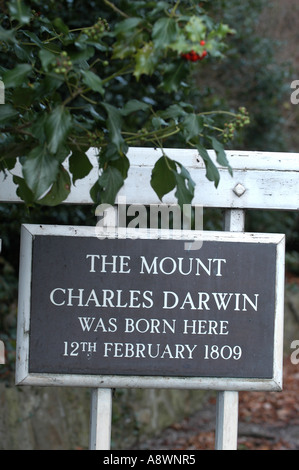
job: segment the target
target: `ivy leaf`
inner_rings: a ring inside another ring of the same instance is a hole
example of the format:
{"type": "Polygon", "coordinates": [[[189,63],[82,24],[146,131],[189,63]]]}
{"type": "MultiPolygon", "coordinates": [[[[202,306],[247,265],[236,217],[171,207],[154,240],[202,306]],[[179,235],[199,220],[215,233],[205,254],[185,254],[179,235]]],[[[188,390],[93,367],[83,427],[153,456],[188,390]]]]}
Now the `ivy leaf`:
{"type": "Polygon", "coordinates": [[[25,4],[23,0],[10,0],[12,1],[8,2],[8,6],[11,18],[16,20],[21,24],[27,24],[30,22],[31,16],[31,9],[27,6],[25,4]]]}
{"type": "Polygon", "coordinates": [[[146,103],[142,101],[136,99],[132,99],[127,102],[123,108],[122,107],[121,113],[123,116],[127,116],[132,113],[134,112],[141,111],[147,111],[149,108],[149,104],[146,103]]]}
{"type": "Polygon", "coordinates": [[[217,162],[221,165],[225,167],[228,167],[229,172],[233,177],[233,172],[228,160],[224,149],[222,145],[216,138],[212,137],[212,140],[211,138],[213,149],[215,150],[217,157],[217,162]]]}
{"type": "Polygon", "coordinates": [[[75,186],[75,182],[79,179],[82,179],[86,177],[90,172],[92,168],[92,163],[91,165],[90,161],[85,152],[81,151],[77,149],[72,149],[72,155],[70,156],[69,163],[69,167],[70,171],[73,176],[73,183],[75,186]]]}
{"type": "Polygon", "coordinates": [[[92,199],[97,203],[105,203],[113,205],[115,201],[117,194],[123,185],[124,181],[123,176],[117,168],[112,166],[108,166],[103,172],[100,176],[98,180],[92,188],[90,192],[92,199]]]}
{"type": "Polygon", "coordinates": [[[120,110],[113,106],[107,103],[101,103],[103,107],[104,107],[106,111],[108,116],[107,121],[107,126],[111,142],[115,145],[119,153],[122,153],[123,150],[124,140],[121,133],[122,122],[122,118],[120,110]]]}
{"type": "Polygon", "coordinates": [[[196,138],[198,139],[199,135],[203,130],[204,126],[204,121],[202,116],[199,116],[193,113],[191,113],[184,117],[184,118],[181,125],[182,125],[183,131],[184,136],[187,142],[189,142],[196,138]]]}
{"type": "Polygon", "coordinates": [[[175,177],[177,189],[175,195],[178,201],[179,206],[183,209],[183,204],[191,204],[194,197],[195,184],[192,179],[190,174],[184,166],[177,162],[176,163],[180,169],[181,172],[173,171],[175,177]]]}
{"type": "Polygon", "coordinates": [[[55,54],[54,54],[49,51],[45,49],[41,49],[39,52],[39,55],[43,69],[47,71],[50,64],[53,63],[56,57],[55,54]]]}
{"type": "Polygon", "coordinates": [[[54,182],[56,179],[59,169],[59,161],[53,157],[46,146],[37,146],[29,154],[23,166],[23,174],[26,183],[33,193],[36,201],[41,198],[54,182]]]}
{"type": "Polygon", "coordinates": [[[41,199],[35,202],[41,205],[51,206],[55,206],[61,203],[67,198],[70,193],[71,182],[70,175],[62,165],[60,165],[58,173],[56,179],[48,193],[41,199]]]}
{"type": "Polygon", "coordinates": [[[17,188],[16,192],[19,197],[28,205],[32,204],[34,201],[34,197],[33,193],[28,187],[24,179],[16,175],[13,176],[13,181],[16,186],[17,184],[17,188]]]}
{"type": "Polygon", "coordinates": [[[172,18],[160,18],[154,25],[152,35],[156,48],[161,49],[166,47],[176,39],[179,29],[176,21],[172,18]]]}
{"type": "Polygon", "coordinates": [[[56,29],[60,32],[64,34],[68,34],[69,33],[69,29],[68,27],[63,21],[60,17],[58,17],[54,19],[52,23],[56,29]]]}
{"type": "Polygon", "coordinates": [[[9,120],[14,118],[18,116],[18,112],[9,104],[1,104],[0,109],[1,113],[0,114],[0,124],[3,123],[7,123],[9,120]]]}
{"type": "Polygon", "coordinates": [[[130,166],[130,162],[126,155],[122,155],[121,157],[116,160],[112,160],[110,163],[110,166],[117,168],[118,170],[121,174],[124,180],[125,179],[126,179],[128,175],[128,173],[130,166]]]}
{"type": "Polygon", "coordinates": [[[176,170],[176,165],[174,161],[170,159],[165,155],[157,161],[153,169],[151,179],[151,185],[154,190],[158,196],[161,201],[163,196],[171,191],[175,188],[176,184],[176,179],[174,173],[176,170]]]}
{"type": "Polygon", "coordinates": [[[65,140],[70,129],[72,124],[72,118],[69,111],[62,105],[58,105],[51,113],[47,118],[45,129],[48,143],[48,147],[51,153],[55,154],[60,146],[65,140]]]}
{"type": "Polygon", "coordinates": [[[207,173],[206,171],[206,176],[208,180],[214,182],[216,187],[218,187],[220,179],[220,175],[218,170],[214,163],[210,157],[206,149],[198,142],[196,145],[196,147],[199,153],[203,159],[206,167],[207,173]]]}
{"type": "Polygon", "coordinates": [[[83,77],[83,83],[89,87],[91,89],[96,92],[98,92],[102,95],[104,95],[104,90],[103,86],[102,81],[95,73],[89,70],[84,70],[86,71],[82,71],[83,77]]]}
{"type": "Polygon", "coordinates": [[[26,79],[28,74],[30,73],[32,69],[31,65],[27,64],[18,64],[14,69],[6,71],[3,75],[3,80],[6,88],[14,88],[20,86],[24,83],[26,79]]]}

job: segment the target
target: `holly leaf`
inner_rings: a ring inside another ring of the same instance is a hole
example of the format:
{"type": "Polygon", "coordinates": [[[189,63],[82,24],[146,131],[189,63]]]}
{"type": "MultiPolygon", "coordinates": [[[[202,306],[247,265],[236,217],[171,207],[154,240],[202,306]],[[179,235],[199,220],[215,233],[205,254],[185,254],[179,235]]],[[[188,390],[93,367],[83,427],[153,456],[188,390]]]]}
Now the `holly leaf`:
{"type": "Polygon", "coordinates": [[[182,85],[182,81],[186,78],[186,74],[188,71],[188,67],[186,63],[182,61],[176,61],[168,67],[166,67],[166,71],[161,84],[161,88],[168,93],[179,90],[182,85]]]}
{"type": "Polygon", "coordinates": [[[33,193],[36,201],[41,198],[55,181],[59,170],[59,161],[53,157],[46,146],[38,146],[30,152],[23,166],[23,175],[26,183],[33,193]]]}
{"type": "Polygon", "coordinates": [[[136,62],[135,65],[134,75],[138,81],[143,74],[148,75],[152,75],[154,72],[159,61],[159,57],[157,53],[154,49],[154,46],[152,42],[146,44],[141,48],[137,52],[134,57],[136,62]]]}
{"type": "Polygon", "coordinates": [[[154,24],[153,29],[152,35],[155,46],[158,49],[163,49],[169,46],[172,42],[176,40],[179,30],[177,23],[174,18],[168,18],[164,17],[166,18],[161,18],[154,24]]]}
{"type": "Polygon", "coordinates": [[[65,140],[71,127],[72,123],[72,118],[69,111],[62,105],[58,105],[51,113],[47,118],[45,129],[49,149],[51,153],[55,154],[60,146],[65,140]]]}

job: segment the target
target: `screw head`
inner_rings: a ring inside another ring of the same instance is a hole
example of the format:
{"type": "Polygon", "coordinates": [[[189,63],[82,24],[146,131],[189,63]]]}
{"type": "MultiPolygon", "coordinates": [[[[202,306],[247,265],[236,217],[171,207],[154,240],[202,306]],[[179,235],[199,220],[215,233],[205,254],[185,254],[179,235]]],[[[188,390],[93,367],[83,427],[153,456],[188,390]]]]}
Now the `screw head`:
{"type": "Polygon", "coordinates": [[[235,194],[239,197],[243,196],[246,191],[246,188],[240,183],[236,185],[233,191],[234,191],[235,194]]]}

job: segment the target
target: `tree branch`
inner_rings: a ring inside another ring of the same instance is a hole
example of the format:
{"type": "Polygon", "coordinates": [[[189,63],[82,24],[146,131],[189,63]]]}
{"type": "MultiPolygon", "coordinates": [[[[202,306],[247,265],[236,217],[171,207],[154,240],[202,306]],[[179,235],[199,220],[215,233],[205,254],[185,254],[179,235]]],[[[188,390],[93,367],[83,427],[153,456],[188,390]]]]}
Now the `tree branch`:
{"type": "Polygon", "coordinates": [[[119,9],[112,3],[108,0],[104,0],[104,3],[112,9],[117,13],[125,18],[129,18],[129,16],[125,13],[119,9]]]}

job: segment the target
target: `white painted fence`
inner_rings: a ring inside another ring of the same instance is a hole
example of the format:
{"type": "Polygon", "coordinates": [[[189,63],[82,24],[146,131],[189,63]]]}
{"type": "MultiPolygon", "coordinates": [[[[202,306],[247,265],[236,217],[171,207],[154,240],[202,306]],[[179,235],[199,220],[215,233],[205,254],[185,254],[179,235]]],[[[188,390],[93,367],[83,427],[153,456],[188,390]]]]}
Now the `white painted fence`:
{"type": "MultiPolygon", "coordinates": [[[[172,149],[165,149],[166,154],[170,157],[183,164],[191,173],[193,179],[197,185],[193,204],[205,207],[211,207],[247,209],[299,210],[299,154],[256,152],[244,152],[230,151],[226,153],[234,172],[233,179],[229,174],[227,169],[219,167],[221,178],[217,190],[205,177],[206,171],[202,160],[196,150],[172,149]]],[[[131,164],[129,176],[119,195],[127,197],[127,204],[156,204],[160,202],[150,185],[151,172],[155,162],[163,155],[159,149],[139,148],[131,148],[128,154],[131,164]]],[[[93,171],[83,180],[78,180],[65,204],[92,204],[89,192],[91,187],[96,181],[98,172],[95,148],[89,150],[88,155],[93,165],[93,171]]],[[[10,173],[6,178],[1,173],[0,178],[0,202],[19,202],[10,173]]],[[[167,204],[177,203],[173,192],[166,196],[162,201],[167,204]]],[[[11,174],[21,175],[21,169],[19,165],[11,174]]],[[[211,150],[210,156],[215,161],[215,153],[211,150]]]]}
{"type": "MultiPolygon", "coordinates": [[[[196,184],[196,190],[193,204],[209,208],[213,207],[226,209],[225,218],[225,230],[239,232],[244,231],[245,215],[245,209],[290,210],[294,211],[299,210],[299,154],[258,152],[246,152],[230,151],[226,153],[234,173],[233,179],[225,168],[219,168],[221,177],[220,183],[217,189],[205,177],[206,170],[203,161],[195,150],[173,149],[166,149],[165,153],[171,158],[183,164],[191,173],[192,177],[196,184]]],[[[161,156],[161,151],[157,149],[141,148],[131,148],[128,155],[131,165],[128,179],[118,195],[125,197],[127,204],[158,204],[159,200],[150,185],[151,172],[155,163],[161,156]]],[[[238,392],[233,390],[218,393],[217,407],[216,444],[216,449],[236,449],[237,443],[238,411],[238,392]]],[[[90,449],[110,449],[112,389],[94,389],[92,403],[91,438],[90,449]]],[[[89,176],[83,180],[77,182],[65,204],[93,204],[88,191],[97,179],[98,169],[95,149],[90,149],[88,155],[93,165],[93,169],[89,176]]],[[[6,177],[0,176],[0,202],[20,202],[16,194],[11,174],[6,177]]],[[[173,192],[164,198],[163,203],[168,204],[177,203],[173,192]]],[[[11,172],[20,175],[21,171],[20,166],[11,172]]],[[[210,156],[215,160],[214,152],[210,151],[210,156]]]]}

